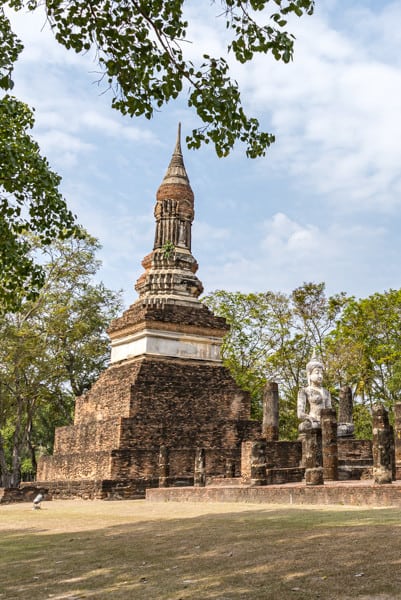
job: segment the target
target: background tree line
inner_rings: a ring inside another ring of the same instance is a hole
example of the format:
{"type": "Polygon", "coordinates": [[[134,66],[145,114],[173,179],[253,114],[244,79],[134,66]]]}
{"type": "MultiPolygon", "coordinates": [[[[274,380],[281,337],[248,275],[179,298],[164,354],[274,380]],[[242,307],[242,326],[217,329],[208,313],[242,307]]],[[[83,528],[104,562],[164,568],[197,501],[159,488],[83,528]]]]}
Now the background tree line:
{"type": "Polygon", "coordinates": [[[75,397],[87,391],[106,366],[109,358],[109,342],[106,332],[108,323],[121,309],[120,294],[107,289],[102,283],[95,283],[94,276],[99,266],[95,254],[99,247],[98,242],[81,230],[79,238],[42,246],[37,239],[29,239],[29,246],[41,259],[45,275],[44,284],[36,298],[22,301],[19,311],[4,311],[0,316],[0,487],[17,486],[22,478],[31,479],[35,476],[38,455],[52,452],[55,427],[72,423],[75,397]]]}
{"type": "Polygon", "coordinates": [[[239,385],[251,393],[253,417],[261,418],[263,386],[270,380],[279,383],[280,401],[280,429],[282,438],[294,439],[297,434],[296,402],[298,389],[306,383],[305,367],[314,349],[320,354],[326,367],[325,385],[331,392],[334,404],[337,405],[340,386],[351,385],[354,399],[354,417],[357,437],[364,438],[371,436],[370,410],[373,403],[382,402],[392,412],[394,402],[401,399],[401,290],[391,290],[358,300],[343,293],[327,296],[324,283],[305,283],[289,294],[271,292],[248,294],[218,290],[204,298],[205,303],[217,314],[226,318],[231,327],[229,334],[225,337],[222,350],[224,362],[239,385]]]}

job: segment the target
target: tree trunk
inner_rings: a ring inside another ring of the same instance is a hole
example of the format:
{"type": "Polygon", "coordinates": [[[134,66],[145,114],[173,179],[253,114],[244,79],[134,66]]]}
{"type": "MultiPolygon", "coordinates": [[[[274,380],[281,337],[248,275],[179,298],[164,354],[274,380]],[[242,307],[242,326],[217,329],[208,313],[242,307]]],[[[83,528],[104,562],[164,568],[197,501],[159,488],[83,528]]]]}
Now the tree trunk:
{"type": "Polygon", "coordinates": [[[6,488],[11,487],[11,473],[8,468],[5,453],[4,444],[4,440],[0,431],[0,486],[6,488]]]}

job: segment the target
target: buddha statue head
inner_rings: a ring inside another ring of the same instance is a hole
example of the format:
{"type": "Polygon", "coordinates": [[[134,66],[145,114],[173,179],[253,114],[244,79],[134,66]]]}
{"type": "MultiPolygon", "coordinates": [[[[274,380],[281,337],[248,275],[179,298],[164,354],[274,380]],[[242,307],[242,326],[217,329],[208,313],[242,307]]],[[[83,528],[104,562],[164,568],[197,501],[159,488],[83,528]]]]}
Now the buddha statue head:
{"type": "Polygon", "coordinates": [[[315,350],[314,350],[311,360],[307,363],[306,367],[306,371],[307,375],[308,385],[316,385],[320,387],[322,384],[323,378],[324,366],[321,360],[317,358],[315,350]]]}

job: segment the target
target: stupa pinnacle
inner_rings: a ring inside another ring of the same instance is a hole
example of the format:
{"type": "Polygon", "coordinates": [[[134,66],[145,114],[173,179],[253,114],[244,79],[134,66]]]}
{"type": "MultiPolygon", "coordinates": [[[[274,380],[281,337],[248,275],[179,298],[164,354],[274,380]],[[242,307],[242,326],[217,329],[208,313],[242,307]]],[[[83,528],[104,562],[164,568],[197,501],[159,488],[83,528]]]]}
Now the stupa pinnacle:
{"type": "Polygon", "coordinates": [[[156,195],[156,202],[154,213],[156,222],[154,246],[152,252],[143,259],[142,265],[146,271],[138,278],[135,288],[141,299],[149,303],[199,302],[198,297],[203,291],[202,284],[195,274],[199,266],[191,252],[191,229],[194,216],[194,196],[185,167],[181,150],[180,129],[179,124],[177,139],[174,151],[166,173],[156,195]]]}

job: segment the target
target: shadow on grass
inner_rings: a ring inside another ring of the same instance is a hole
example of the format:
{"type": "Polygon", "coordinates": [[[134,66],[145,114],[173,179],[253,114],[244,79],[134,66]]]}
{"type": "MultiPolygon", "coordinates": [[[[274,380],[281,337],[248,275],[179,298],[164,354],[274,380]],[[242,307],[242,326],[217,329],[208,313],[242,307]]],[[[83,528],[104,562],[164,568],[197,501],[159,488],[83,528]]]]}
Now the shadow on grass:
{"type": "Polygon", "coordinates": [[[398,598],[401,581],[400,564],[400,509],[355,511],[305,510],[258,510],[206,515],[194,518],[149,520],[78,532],[61,534],[34,530],[2,530],[1,535],[0,572],[0,599],[42,600],[46,598],[78,600],[82,598],[152,600],[231,600],[368,598],[398,598]]]}

